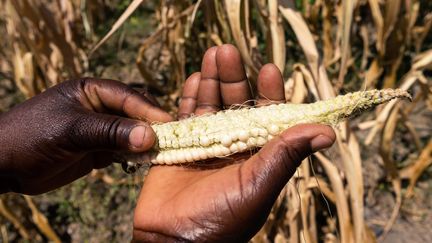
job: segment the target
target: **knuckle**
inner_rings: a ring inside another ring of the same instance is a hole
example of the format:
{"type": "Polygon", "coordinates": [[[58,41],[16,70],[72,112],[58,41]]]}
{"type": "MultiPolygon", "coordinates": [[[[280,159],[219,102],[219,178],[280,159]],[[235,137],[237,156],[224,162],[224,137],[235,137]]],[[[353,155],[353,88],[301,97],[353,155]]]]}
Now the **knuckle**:
{"type": "Polygon", "coordinates": [[[101,149],[114,148],[118,146],[119,140],[119,134],[122,134],[122,132],[117,130],[120,129],[121,119],[116,117],[108,118],[108,119],[97,114],[92,114],[91,116],[85,115],[76,120],[72,125],[69,133],[69,137],[71,141],[77,148],[82,149],[101,149]]]}
{"type": "Polygon", "coordinates": [[[91,85],[89,84],[93,83],[94,79],[89,77],[83,77],[81,78],[80,78],[76,80],[72,80],[72,82],[78,84],[80,90],[81,90],[85,91],[88,85],[91,85]]]}
{"type": "Polygon", "coordinates": [[[136,93],[134,93],[132,89],[127,89],[125,90],[126,94],[123,100],[121,110],[123,111],[127,111],[132,104],[133,103],[133,99],[136,98],[136,93]]]}
{"type": "Polygon", "coordinates": [[[119,118],[114,118],[109,122],[105,122],[107,123],[101,126],[105,126],[107,137],[106,142],[107,140],[107,146],[110,148],[114,148],[118,146],[120,142],[120,140],[119,136],[121,136],[123,132],[122,130],[121,132],[121,125],[120,127],[121,121],[121,119],[119,118]]]}
{"type": "Polygon", "coordinates": [[[288,139],[283,136],[278,136],[282,148],[280,150],[280,155],[282,160],[292,162],[290,163],[294,163],[297,165],[300,163],[307,154],[307,152],[301,140],[301,139],[296,138],[290,139],[288,139]]]}

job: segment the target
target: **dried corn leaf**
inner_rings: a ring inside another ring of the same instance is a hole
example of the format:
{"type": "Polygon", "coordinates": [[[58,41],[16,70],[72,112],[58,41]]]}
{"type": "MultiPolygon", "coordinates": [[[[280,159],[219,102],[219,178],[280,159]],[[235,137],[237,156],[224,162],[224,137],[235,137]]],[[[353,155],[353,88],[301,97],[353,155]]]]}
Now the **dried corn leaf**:
{"type": "Polygon", "coordinates": [[[48,220],[37,208],[30,196],[24,195],[24,197],[32,213],[32,217],[33,221],[39,229],[50,241],[57,242],[61,242],[60,238],[58,236],[52,228],[48,221],[48,220]]]}
{"type": "Polygon", "coordinates": [[[374,22],[376,31],[376,47],[379,53],[383,53],[384,45],[384,38],[383,40],[384,34],[384,20],[380,9],[379,0],[368,0],[369,5],[374,22]]]}
{"type": "Polygon", "coordinates": [[[26,240],[30,240],[30,236],[26,228],[25,227],[9,208],[6,205],[3,201],[3,200],[0,195],[0,215],[1,215],[11,222],[12,224],[17,230],[21,237],[22,237],[26,240]]]}
{"type": "Polygon", "coordinates": [[[335,95],[333,88],[328,79],[327,74],[320,59],[318,51],[312,35],[306,23],[302,17],[301,14],[290,8],[279,5],[279,10],[284,18],[288,21],[291,27],[295,33],[299,42],[299,44],[302,48],[307,60],[312,74],[318,90],[319,90],[319,97],[322,99],[328,99],[334,97],[335,95]]]}
{"type": "Polygon", "coordinates": [[[414,194],[414,188],[418,179],[420,176],[425,170],[427,168],[432,164],[432,139],[430,139],[428,143],[423,149],[420,155],[416,161],[412,164],[409,166],[405,168],[400,172],[402,177],[409,178],[410,182],[410,183],[406,192],[405,196],[408,197],[412,197],[414,194]]]}
{"type": "Polygon", "coordinates": [[[335,195],[335,199],[337,207],[337,212],[339,224],[339,230],[341,237],[341,243],[347,243],[354,242],[354,234],[353,226],[351,222],[351,216],[346,196],[344,191],[344,187],[337,168],[323,155],[320,153],[315,153],[315,155],[318,159],[320,163],[323,167],[331,183],[331,186],[335,195]]]}
{"type": "Polygon", "coordinates": [[[390,176],[392,183],[396,196],[396,202],[391,215],[385,226],[382,234],[379,239],[384,240],[388,233],[391,229],[394,223],[397,218],[402,202],[401,182],[399,176],[397,168],[395,162],[392,158],[392,143],[398,120],[399,111],[401,103],[397,103],[392,110],[388,118],[382,131],[381,146],[380,144],[379,151],[384,163],[387,172],[390,176]]]}
{"type": "Polygon", "coordinates": [[[342,1],[342,27],[341,50],[341,64],[339,72],[339,77],[338,79],[339,83],[343,83],[344,78],[347,70],[348,60],[351,53],[350,50],[350,44],[351,26],[353,17],[353,13],[355,5],[356,5],[356,0],[346,0],[342,1]]]}
{"type": "Polygon", "coordinates": [[[268,0],[269,18],[268,16],[269,21],[271,38],[272,58],[273,63],[277,66],[282,73],[284,72],[286,57],[285,38],[285,34],[282,25],[279,21],[278,10],[278,0],[268,0]]]}
{"type": "Polygon", "coordinates": [[[133,0],[129,5],[127,8],[114,24],[111,28],[109,32],[92,48],[90,52],[90,56],[95,51],[111,37],[123,24],[132,14],[139,6],[143,1],[144,0],[133,0]]]}
{"type": "Polygon", "coordinates": [[[307,186],[310,189],[316,189],[323,193],[325,195],[326,199],[328,199],[334,204],[336,204],[337,203],[335,193],[331,190],[329,185],[323,179],[318,177],[315,177],[310,180],[307,186]]]}
{"type": "MultiPolygon", "coordinates": [[[[375,126],[374,125],[368,135],[364,141],[365,145],[370,145],[375,136],[378,132],[382,130],[383,126],[389,115],[389,114],[394,106],[396,105],[397,101],[395,100],[396,101],[391,101],[383,106],[376,119],[375,126]]],[[[420,73],[414,72],[409,72],[411,73],[407,74],[403,81],[401,87],[400,85],[400,89],[407,90],[417,81],[419,74],[420,73]]]]}
{"type": "Polygon", "coordinates": [[[432,69],[432,50],[428,50],[424,52],[419,54],[414,58],[414,62],[412,66],[412,70],[419,70],[428,69],[432,69]]]}
{"type": "Polygon", "coordinates": [[[334,51],[332,33],[332,9],[333,11],[332,3],[328,1],[325,1],[322,8],[323,27],[322,31],[323,51],[323,57],[324,63],[326,67],[330,66],[334,57],[334,51]]]}
{"type": "MultiPolygon", "coordinates": [[[[305,83],[302,71],[299,70],[300,66],[297,66],[294,70],[292,74],[292,77],[287,80],[284,87],[286,100],[292,103],[303,103],[308,95],[308,91],[305,83]]],[[[312,77],[309,78],[312,80],[312,77]]]]}
{"type": "MultiPolygon", "coordinates": [[[[230,26],[232,35],[237,46],[242,56],[243,60],[247,66],[251,70],[254,75],[258,74],[258,67],[253,61],[251,56],[249,52],[249,47],[246,41],[245,35],[241,23],[241,9],[242,0],[225,0],[225,5],[227,16],[230,26]]],[[[256,87],[253,83],[251,87],[256,87]]]]}

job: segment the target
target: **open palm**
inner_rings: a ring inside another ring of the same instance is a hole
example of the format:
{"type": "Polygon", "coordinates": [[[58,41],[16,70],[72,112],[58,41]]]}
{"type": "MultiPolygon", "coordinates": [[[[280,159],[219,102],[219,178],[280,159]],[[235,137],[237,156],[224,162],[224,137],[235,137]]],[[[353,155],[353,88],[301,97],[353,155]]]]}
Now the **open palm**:
{"type": "MultiPolygon", "coordinates": [[[[334,142],[335,134],[330,127],[319,125],[300,125],[289,129],[273,139],[257,153],[252,156],[248,154],[231,158],[215,160],[211,165],[199,166],[153,166],[150,170],[140,194],[134,218],[134,241],[166,242],[175,241],[207,241],[230,242],[247,241],[258,231],[265,221],[275,200],[302,160],[313,152],[329,146],[334,142]]],[[[203,59],[201,73],[192,74],[186,81],[179,109],[178,117],[182,119],[191,115],[199,115],[220,110],[223,107],[229,107],[234,104],[253,105],[251,93],[239,52],[231,45],[209,48],[203,59]]],[[[282,77],[276,66],[268,64],[261,69],[257,82],[257,105],[264,105],[270,102],[285,102],[282,77]]]]}

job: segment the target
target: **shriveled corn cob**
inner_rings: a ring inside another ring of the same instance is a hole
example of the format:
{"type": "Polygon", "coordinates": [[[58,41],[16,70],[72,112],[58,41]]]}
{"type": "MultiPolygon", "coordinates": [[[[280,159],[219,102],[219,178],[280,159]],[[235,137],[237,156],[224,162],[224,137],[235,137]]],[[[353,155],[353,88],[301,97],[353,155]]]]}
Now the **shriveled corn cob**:
{"type": "Polygon", "coordinates": [[[212,114],[194,117],[185,120],[151,125],[157,136],[157,143],[152,152],[144,154],[134,158],[129,158],[129,163],[144,163],[149,162],[153,164],[178,164],[225,156],[263,146],[270,140],[284,130],[298,124],[312,123],[325,124],[334,126],[345,118],[350,118],[366,110],[395,98],[412,98],[406,91],[398,89],[380,90],[362,91],[348,94],[331,99],[308,104],[276,104],[255,108],[244,108],[236,110],[225,110],[212,114]]]}

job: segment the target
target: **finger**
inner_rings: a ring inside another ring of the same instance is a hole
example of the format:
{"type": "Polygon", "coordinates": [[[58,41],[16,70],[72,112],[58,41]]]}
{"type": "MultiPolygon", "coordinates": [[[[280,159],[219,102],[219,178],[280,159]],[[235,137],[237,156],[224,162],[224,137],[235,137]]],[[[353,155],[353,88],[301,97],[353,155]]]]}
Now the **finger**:
{"type": "Polygon", "coordinates": [[[140,121],[107,114],[87,112],[85,112],[77,118],[71,129],[69,138],[73,141],[71,141],[78,149],[86,151],[103,150],[118,150],[134,152],[142,152],[151,148],[155,141],[155,133],[147,123],[140,121]]]}
{"type": "Polygon", "coordinates": [[[265,64],[261,69],[258,76],[257,82],[258,98],[257,105],[265,105],[271,103],[281,103],[285,102],[284,84],[282,76],[277,66],[273,64],[265,64]]]}
{"type": "Polygon", "coordinates": [[[178,119],[183,119],[191,116],[194,112],[197,106],[197,101],[201,75],[198,71],[190,76],[189,77],[185,82],[181,99],[179,106],[178,115],[178,119]]]}
{"type": "Polygon", "coordinates": [[[226,44],[218,48],[216,56],[216,60],[218,73],[220,81],[220,86],[222,99],[224,107],[229,107],[232,105],[237,104],[252,105],[251,99],[252,99],[250,88],[241,58],[240,54],[236,47],[230,44],[226,44]]]}
{"type": "Polygon", "coordinates": [[[310,125],[298,125],[287,130],[272,140],[266,145],[256,154],[247,161],[242,168],[245,181],[253,184],[255,191],[261,193],[258,198],[265,200],[271,198],[275,199],[299,166],[302,160],[314,152],[330,146],[334,143],[336,135],[331,127],[322,125],[310,125]]]}
{"type": "Polygon", "coordinates": [[[145,97],[147,101],[151,103],[152,105],[157,107],[161,107],[159,103],[156,98],[148,92],[149,91],[145,88],[134,88],[139,94],[145,97]]]}
{"type": "Polygon", "coordinates": [[[217,68],[216,63],[216,55],[217,47],[213,47],[207,50],[203,58],[201,69],[201,79],[198,90],[197,108],[195,112],[198,116],[199,115],[207,113],[212,113],[217,111],[221,109],[220,92],[220,86],[217,68]]]}
{"type": "Polygon", "coordinates": [[[153,105],[143,96],[136,91],[121,82],[109,80],[85,79],[81,81],[81,87],[84,92],[81,98],[81,102],[85,105],[87,105],[89,109],[93,110],[100,111],[106,108],[114,111],[123,113],[132,118],[143,120],[150,122],[165,122],[173,120],[171,116],[160,108],[153,105]]]}

